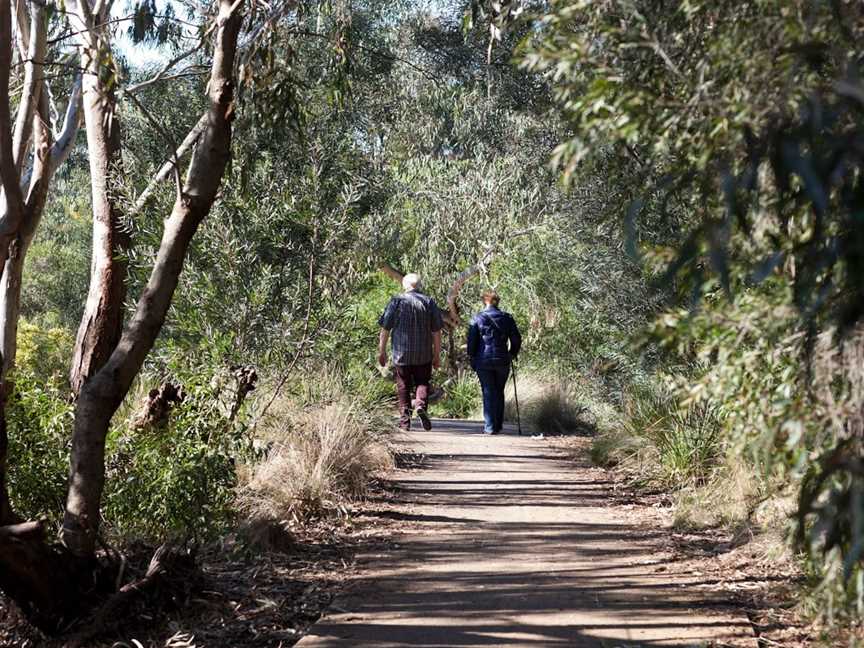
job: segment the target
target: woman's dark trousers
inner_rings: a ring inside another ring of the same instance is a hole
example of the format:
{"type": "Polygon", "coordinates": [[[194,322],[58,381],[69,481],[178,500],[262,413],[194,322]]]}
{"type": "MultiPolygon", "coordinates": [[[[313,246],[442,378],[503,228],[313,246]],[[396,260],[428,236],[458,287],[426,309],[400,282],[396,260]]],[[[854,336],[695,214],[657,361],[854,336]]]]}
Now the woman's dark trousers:
{"type": "Polygon", "coordinates": [[[500,432],[503,426],[505,401],[504,392],[511,366],[507,365],[480,367],[476,371],[482,387],[484,418],[484,432],[490,434],[500,432]]]}

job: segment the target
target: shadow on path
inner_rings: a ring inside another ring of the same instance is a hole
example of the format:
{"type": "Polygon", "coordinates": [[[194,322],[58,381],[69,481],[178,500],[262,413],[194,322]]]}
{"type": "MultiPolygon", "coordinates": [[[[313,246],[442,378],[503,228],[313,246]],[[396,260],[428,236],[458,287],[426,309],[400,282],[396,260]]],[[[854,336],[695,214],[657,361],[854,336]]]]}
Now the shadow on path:
{"type": "Polygon", "coordinates": [[[599,470],[581,466],[550,451],[544,440],[511,435],[484,436],[478,423],[437,421],[434,432],[411,433],[402,443],[419,460],[419,468],[400,473],[394,487],[396,498],[392,509],[367,515],[405,521],[411,530],[385,553],[360,556],[361,568],[349,591],[298,645],[304,648],[331,646],[639,646],[756,645],[748,621],[712,593],[712,585],[695,574],[677,573],[663,548],[664,529],[646,528],[620,507],[610,506],[609,485],[599,470]]]}

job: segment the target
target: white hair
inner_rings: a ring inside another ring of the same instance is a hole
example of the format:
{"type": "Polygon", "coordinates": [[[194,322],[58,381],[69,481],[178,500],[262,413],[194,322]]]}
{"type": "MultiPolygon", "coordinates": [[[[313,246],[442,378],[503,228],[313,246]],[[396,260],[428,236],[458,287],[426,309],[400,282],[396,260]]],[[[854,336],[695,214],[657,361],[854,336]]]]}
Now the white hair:
{"type": "Polygon", "coordinates": [[[403,277],[402,282],[403,290],[408,291],[421,288],[421,281],[419,275],[415,273],[408,273],[403,277]]]}

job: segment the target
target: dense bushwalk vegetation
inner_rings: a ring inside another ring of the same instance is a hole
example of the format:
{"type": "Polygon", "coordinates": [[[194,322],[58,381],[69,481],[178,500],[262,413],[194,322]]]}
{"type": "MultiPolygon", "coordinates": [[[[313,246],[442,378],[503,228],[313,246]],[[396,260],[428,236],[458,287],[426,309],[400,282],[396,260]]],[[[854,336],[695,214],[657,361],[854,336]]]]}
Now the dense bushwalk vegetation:
{"type": "Polygon", "coordinates": [[[595,434],[593,456],[639,484],[670,491],[681,525],[758,524],[780,530],[793,521],[788,540],[810,573],[814,605],[848,621],[860,618],[864,589],[862,436],[864,199],[862,172],[862,9],[857,2],[436,2],[140,3],[114,21],[108,4],[77,0],[64,6],[4,2],[0,14],[0,166],[4,195],[0,226],[3,418],[0,439],[0,585],[47,631],[65,627],[68,615],[86,617],[99,601],[79,598],[75,580],[94,569],[113,585],[116,566],[101,548],[138,541],[204,543],[238,529],[250,544],[347,510],[390,465],[393,383],[376,366],[377,319],[403,272],[416,271],[448,314],[436,415],[467,418],[479,410],[479,387],[464,355],[465,324],[482,285],[495,286],[525,334],[520,374],[521,419],[536,434],[595,434]],[[58,559],[69,567],[51,597],[39,585],[58,559]]]}

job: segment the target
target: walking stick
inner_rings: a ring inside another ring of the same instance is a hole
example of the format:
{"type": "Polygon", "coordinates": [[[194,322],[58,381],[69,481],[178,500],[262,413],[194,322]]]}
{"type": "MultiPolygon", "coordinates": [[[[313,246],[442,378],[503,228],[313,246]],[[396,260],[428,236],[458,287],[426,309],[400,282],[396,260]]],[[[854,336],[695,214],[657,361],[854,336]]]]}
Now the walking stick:
{"type": "Polygon", "coordinates": [[[520,412],[517,389],[516,368],[516,364],[512,362],[512,373],[514,393],[514,399],[516,407],[517,415],[517,423],[518,435],[522,437],[521,420],[520,412]]]}

